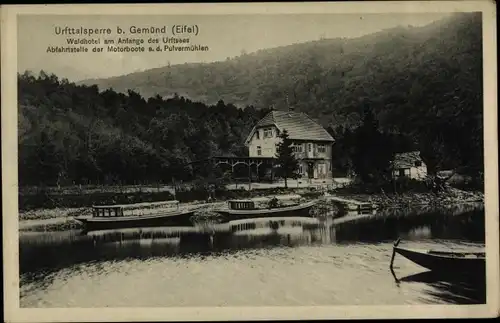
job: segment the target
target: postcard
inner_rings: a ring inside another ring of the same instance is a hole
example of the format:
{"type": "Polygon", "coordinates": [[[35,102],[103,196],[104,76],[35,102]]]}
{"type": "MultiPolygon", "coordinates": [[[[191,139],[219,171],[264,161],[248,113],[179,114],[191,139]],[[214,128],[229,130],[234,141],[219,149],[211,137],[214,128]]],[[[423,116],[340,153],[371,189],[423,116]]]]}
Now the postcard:
{"type": "Polygon", "coordinates": [[[59,5],[2,6],[2,158],[5,322],[245,320],[396,318],[491,318],[499,315],[499,252],[496,50],[496,12],[492,1],[372,1],[358,2],[59,5]]]}

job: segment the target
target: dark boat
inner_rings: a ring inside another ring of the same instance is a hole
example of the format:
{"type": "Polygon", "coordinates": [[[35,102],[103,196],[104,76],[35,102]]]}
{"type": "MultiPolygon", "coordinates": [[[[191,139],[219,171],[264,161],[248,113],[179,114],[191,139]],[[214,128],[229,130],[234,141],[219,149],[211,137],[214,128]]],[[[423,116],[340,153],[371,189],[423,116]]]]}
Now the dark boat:
{"type": "Polygon", "coordinates": [[[393,256],[391,260],[391,270],[395,253],[399,254],[411,261],[423,267],[436,272],[453,273],[459,272],[470,273],[474,273],[485,272],[485,263],[486,261],[485,252],[448,251],[428,250],[417,250],[398,247],[400,240],[398,240],[393,247],[393,256]]]}
{"type": "Polygon", "coordinates": [[[187,226],[191,225],[190,218],[194,213],[195,210],[180,210],[177,201],[169,201],[167,202],[143,203],[119,205],[97,206],[93,206],[93,213],[91,217],[75,217],[76,220],[84,224],[86,231],[109,229],[140,227],[171,226],[187,226]]]}
{"type": "Polygon", "coordinates": [[[228,201],[228,209],[220,209],[216,211],[228,220],[269,217],[310,217],[310,210],[316,203],[316,201],[312,201],[303,203],[293,203],[290,205],[282,205],[259,207],[255,206],[258,199],[250,199],[246,200],[232,200],[228,201]]]}

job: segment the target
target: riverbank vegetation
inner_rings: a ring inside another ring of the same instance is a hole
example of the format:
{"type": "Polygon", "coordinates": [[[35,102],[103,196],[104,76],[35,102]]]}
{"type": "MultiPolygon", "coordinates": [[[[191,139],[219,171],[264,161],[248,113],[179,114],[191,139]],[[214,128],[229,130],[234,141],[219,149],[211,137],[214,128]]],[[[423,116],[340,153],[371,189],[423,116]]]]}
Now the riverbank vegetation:
{"type": "Polygon", "coordinates": [[[335,190],[334,193],[339,196],[365,202],[369,202],[377,205],[379,209],[408,207],[413,206],[438,206],[484,203],[484,193],[477,191],[465,191],[454,188],[449,188],[447,191],[440,194],[436,194],[428,191],[416,192],[405,192],[393,194],[380,193],[374,194],[361,193],[348,189],[335,190]]]}

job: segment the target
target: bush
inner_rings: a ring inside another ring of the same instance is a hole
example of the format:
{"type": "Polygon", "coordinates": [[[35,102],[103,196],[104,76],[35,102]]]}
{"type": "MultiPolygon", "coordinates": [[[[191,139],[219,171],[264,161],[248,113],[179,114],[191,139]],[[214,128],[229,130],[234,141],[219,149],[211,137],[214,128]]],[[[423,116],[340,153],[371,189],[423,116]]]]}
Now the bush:
{"type": "Polygon", "coordinates": [[[390,190],[387,186],[387,191],[392,191],[396,193],[405,192],[416,192],[420,193],[429,192],[429,189],[430,190],[425,181],[421,181],[413,179],[403,177],[392,181],[392,190],[390,190]]]}
{"type": "Polygon", "coordinates": [[[353,194],[377,194],[382,192],[391,193],[402,193],[409,192],[422,193],[431,191],[425,181],[421,181],[404,177],[393,180],[387,181],[382,181],[370,183],[366,183],[361,181],[355,181],[341,188],[332,190],[331,192],[340,191],[344,193],[353,194]]]}
{"type": "Polygon", "coordinates": [[[473,177],[471,176],[464,176],[456,175],[454,176],[448,181],[450,185],[451,186],[458,189],[466,191],[480,191],[484,192],[484,177],[483,173],[473,177]]]}

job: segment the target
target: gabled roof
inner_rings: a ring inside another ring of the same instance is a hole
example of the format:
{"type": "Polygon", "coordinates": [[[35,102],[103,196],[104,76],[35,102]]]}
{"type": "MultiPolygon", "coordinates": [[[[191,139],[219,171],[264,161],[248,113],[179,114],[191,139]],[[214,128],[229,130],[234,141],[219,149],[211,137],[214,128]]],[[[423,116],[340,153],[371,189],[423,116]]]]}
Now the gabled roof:
{"type": "Polygon", "coordinates": [[[285,129],[287,130],[290,139],[299,140],[324,141],[334,142],[334,140],[330,134],[319,124],[304,113],[291,111],[278,111],[274,110],[269,113],[257,123],[255,127],[253,128],[246,141],[248,143],[257,128],[274,125],[281,131],[285,129]]]}
{"type": "Polygon", "coordinates": [[[397,153],[396,152],[393,163],[393,167],[397,169],[402,168],[408,168],[415,167],[415,161],[420,161],[423,163],[422,159],[420,156],[420,152],[418,151],[411,151],[413,152],[397,153]]]}

